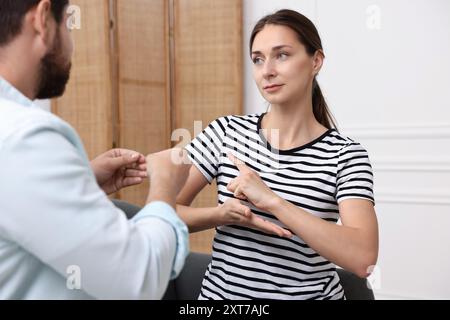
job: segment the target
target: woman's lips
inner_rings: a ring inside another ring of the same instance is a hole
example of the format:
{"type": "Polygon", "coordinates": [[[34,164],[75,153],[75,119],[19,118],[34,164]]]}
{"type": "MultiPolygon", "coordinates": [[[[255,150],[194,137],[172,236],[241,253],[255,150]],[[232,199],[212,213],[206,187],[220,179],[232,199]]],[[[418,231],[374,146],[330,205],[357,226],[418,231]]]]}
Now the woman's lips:
{"type": "Polygon", "coordinates": [[[270,85],[266,86],[263,88],[265,92],[272,93],[277,91],[284,85],[277,85],[273,84],[275,85],[270,85]]]}

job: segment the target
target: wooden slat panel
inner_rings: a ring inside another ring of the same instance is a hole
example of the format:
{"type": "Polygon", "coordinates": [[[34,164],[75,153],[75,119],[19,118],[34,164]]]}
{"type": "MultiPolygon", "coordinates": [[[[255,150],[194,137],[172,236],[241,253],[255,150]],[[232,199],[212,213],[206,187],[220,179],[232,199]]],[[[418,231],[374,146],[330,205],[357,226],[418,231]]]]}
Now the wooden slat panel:
{"type": "MultiPolygon", "coordinates": [[[[94,156],[110,148],[114,139],[118,146],[137,150],[145,154],[170,147],[170,129],[183,128],[189,129],[193,137],[193,124],[196,119],[202,121],[204,126],[217,117],[228,114],[240,114],[242,110],[242,64],[241,60],[242,44],[242,0],[173,0],[174,37],[169,39],[169,19],[168,0],[73,0],[72,3],[80,6],[82,15],[82,29],[74,31],[75,45],[73,72],[65,96],[53,102],[53,111],[72,124],[80,133],[90,157],[94,156]],[[115,9],[115,28],[112,39],[116,42],[110,55],[109,7],[111,1],[115,9]],[[169,62],[174,70],[173,87],[170,89],[169,62]],[[174,43],[174,59],[169,59],[169,40],[174,43]],[[172,102],[174,107],[170,110],[170,92],[172,92],[172,102]]],[[[121,198],[136,204],[143,205],[148,191],[148,184],[122,191],[121,198]]],[[[192,250],[210,252],[212,232],[193,234],[191,240],[192,250]]],[[[217,206],[215,186],[209,186],[196,199],[194,206],[217,206]]]]}
{"type": "Polygon", "coordinates": [[[72,31],[75,47],[71,77],[63,97],[52,101],[52,111],[73,125],[81,137],[88,153],[91,158],[111,148],[112,144],[111,93],[111,81],[109,50],[109,12],[107,0],[74,0],[70,3],[81,7],[81,29],[72,31]]]}
{"type": "MultiPolygon", "coordinates": [[[[174,9],[175,77],[173,122],[175,128],[185,128],[190,130],[193,137],[193,127],[194,121],[203,121],[203,127],[219,116],[242,113],[242,0],[174,0],[174,9]]],[[[211,241],[215,231],[212,230],[191,235],[191,247],[192,251],[211,252],[211,241]]],[[[208,186],[196,199],[192,206],[205,207],[217,206],[216,186],[208,186]]]]}
{"type": "MultiPolygon", "coordinates": [[[[169,64],[169,17],[167,0],[117,0],[117,33],[118,65],[119,143],[121,147],[137,150],[145,154],[165,149],[170,148],[170,98],[169,93],[170,87],[169,64]]],[[[144,205],[147,196],[149,185],[146,183],[139,186],[125,189],[121,192],[120,198],[136,204],[144,205]]]]}

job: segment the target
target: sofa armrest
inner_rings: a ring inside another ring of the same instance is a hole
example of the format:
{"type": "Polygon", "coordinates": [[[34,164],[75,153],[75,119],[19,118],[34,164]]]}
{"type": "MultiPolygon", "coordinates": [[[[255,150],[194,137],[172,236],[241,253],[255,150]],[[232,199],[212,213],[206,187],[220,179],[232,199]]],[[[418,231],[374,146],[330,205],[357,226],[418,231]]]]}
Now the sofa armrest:
{"type": "MultiPolygon", "coordinates": [[[[176,296],[176,299],[181,300],[197,300],[200,293],[203,278],[206,270],[211,260],[211,255],[201,253],[191,252],[188,256],[186,260],[185,265],[183,269],[178,278],[174,280],[174,284],[176,296]]],[[[170,299],[169,295],[167,298],[170,299]]]]}

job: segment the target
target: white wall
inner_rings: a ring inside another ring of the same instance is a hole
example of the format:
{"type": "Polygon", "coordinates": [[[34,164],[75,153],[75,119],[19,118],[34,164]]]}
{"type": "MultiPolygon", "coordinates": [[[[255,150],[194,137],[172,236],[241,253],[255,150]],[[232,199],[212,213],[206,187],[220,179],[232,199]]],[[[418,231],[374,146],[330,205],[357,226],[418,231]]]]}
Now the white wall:
{"type": "Polygon", "coordinates": [[[264,15],[281,8],[295,9],[309,17],[316,25],[321,35],[326,57],[319,81],[329,104],[338,121],[341,131],[364,145],[368,150],[374,167],[376,207],[380,228],[380,252],[378,264],[376,297],[380,299],[450,299],[450,173],[450,1],[446,0],[295,0],[244,0],[245,96],[244,100],[246,113],[260,112],[268,108],[253,83],[247,46],[250,33],[255,22],[264,15]]]}

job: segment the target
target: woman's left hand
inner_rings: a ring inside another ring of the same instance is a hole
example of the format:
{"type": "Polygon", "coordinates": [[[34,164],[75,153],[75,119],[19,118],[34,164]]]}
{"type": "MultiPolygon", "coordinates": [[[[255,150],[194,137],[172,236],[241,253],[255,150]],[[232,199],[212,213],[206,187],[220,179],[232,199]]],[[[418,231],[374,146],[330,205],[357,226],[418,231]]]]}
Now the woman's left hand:
{"type": "Polygon", "coordinates": [[[267,211],[276,202],[279,197],[266,185],[258,174],[258,173],[249,168],[245,164],[230,153],[228,155],[229,160],[238,168],[240,175],[229,182],[227,186],[227,189],[234,194],[235,198],[243,200],[247,200],[252,203],[256,207],[267,211]]]}

